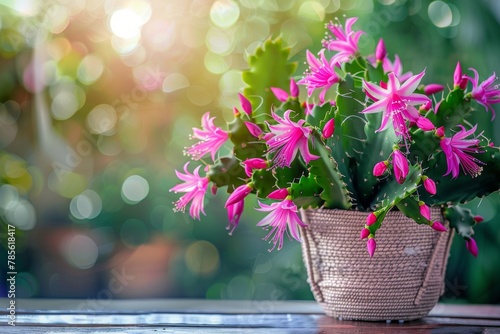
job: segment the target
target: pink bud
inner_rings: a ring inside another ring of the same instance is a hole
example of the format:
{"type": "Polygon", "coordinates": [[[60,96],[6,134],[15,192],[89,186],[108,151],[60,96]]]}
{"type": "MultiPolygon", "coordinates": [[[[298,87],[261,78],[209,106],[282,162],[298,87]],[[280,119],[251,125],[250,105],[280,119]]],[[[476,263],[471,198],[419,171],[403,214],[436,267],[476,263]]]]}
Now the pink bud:
{"type": "Polygon", "coordinates": [[[246,97],[239,93],[238,92],[239,99],[243,110],[246,114],[251,115],[252,113],[252,106],[250,102],[246,97]]]}
{"type": "Polygon", "coordinates": [[[370,226],[374,224],[377,220],[377,216],[373,213],[371,213],[367,216],[366,221],[366,225],[370,226]]]}
{"type": "Polygon", "coordinates": [[[435,105],[434,110],[434,114],[437,114],[440,106],[443,100],[440,101],[435,105]]]}
{"type": "Polygon", "coordinates": [[[431,100],[427,101],[424,105],[423,103],[419,108],[419,110],[428,111],[432,108],[432,101],[431,100]]]}
{"type": "Polygon", "coordinates": [[[386,172],[388,164],[388,161],[383,161],[376,163],[373,169],[373,175],[377,177],[379,177],[383,175],[386,172]]]}
{"type": "Polygon", "coordinates": [[[254,169],[260,169],[267,168],[267,161],[263,159],[259,158],[252,158],[245,160],[243,163],[245,167],[245,172],[248,177],[251,177],[254,169]]]}
{"type": "Polygon", "coordinates": [[[250,194],[253,189],[253,184],[251,183],[249,184],[245,184],[238,187],[234,190],[234,191],[229,197],[225,204],[226,209],[229,206],[234,204],[242,200],[249,194],[250,194]]]}
{"type": "Polygon", "coordinates": [[[289,194],[288,189],[284,188],[280,189],[278,189],[270,193],[267,197],[267,198],[277,200],[284,200],[289,194]]]}
{"type": "Polygon", "coordinates": [[[420,213],[422,216],[428,220],[432,219],[431,218],[430,208],[425,203],[421,202],[421,204],[419,203],[420,208],[419,206],[420,213]]]}
{"type": "Polygon", "coordinates": [[[494,142],[491,142],[487,145],[490,147],[495,147],[495,146],[494,142]]]}
{"type": "Polygon", "coordinates": [[[461,82],[462,78],[462,72],[460,62],[457,62],[456,68],[455,69],[453,78],[454,84],[454,86],[459,86],[461,82]]]}
{"type": "Polygon", "coordinates": [[[373,257],[376,247],[376,243],[375,239],[371,238],[367,240],[367,250],[371,258],[372,257],[373,257]]]}
{"type": "Polygon", "coordinates": [[[472,238],[468,238],[470,239],[466,240],[466,247],[471,254],[475,257],[477,257],[478,253],[478,249],[476,241],[472,238]]]}
{"type": "Polygon", "coordinates": [[[444,232],[446,231],[446,227],[440,222],[438,221],[436,221],[432,223],[431,227],[435,230],[439,232],[444,232]]]}
{"type": "Polygon", "coordinates": [[[333,118],[329,120],[325,125],[322,132],[322,136],[325,138],[329,138],[333,135],[335,128],[335,119],[333,118]]]}
{"type": "Polygon", "coordinates": [[[263,131],[262,130],[259,126],[254,123],[245,121],[244,123],[250,133],[251,134],[255,137],[259,138],[262,134],[263,131]]]}
{"type": "Polygon", "coordinates": [[[363,228],[360,233],[360,238],[361,240],[367,238],[370,234],[370,230],[366,228],[363,228]]]}
{"type": "Polygon", "coordinates": [[[405,179],[409,172],[409,166],[408,161],[403,153],[398,149],[397,149],[395,150],[394,150],[392,155],[393,167],[394,174],[396,178],[396,181],[400,184],[404,183],[405,179]]]}
{"type": "Polygon", "coordinates": [[[286,102],[288,98],[289,97],[287,92],[280,88],[275,87],[271,87],[270,89],[278,100],[282,102],[286,102]]]}
{"type": "Polygon", "coordinates": [[[291,78],[290,81],[290,94],[293,98],[297,98],[299,94],[299,89],[297,84],[293,78],[291,78]]]}
{"type": "Polygon", "coordinates": [[[473,217],[473,219],[476,223],[480,223],[484,221],[484,218],[482,217],[483,216],[477,215],[473,217]]]}
{"type": "Polygon", "coordinates": [[[430,131],[434,129],[435,129],[435,127],[433,123],[428,119],[424,117],[419,117],[416,123],[418,127],[424,131],[430,131]]]}
{"type": "Polygon", "coordinates": [[[244,200],[241,201],[236,203],[232,205],[229,205],[227,208],[228,219],[229,223],[226,229],[229,230],[229,235],[233,235],[232,234],[237,226],[238,226],[241,215],[244,209],[244,200]]]}
{"type": "Polygon", "coordinates": [[[444,90],[445,87],[443,85],[437,84],[433,83],[435,84],[430,84],[425,86],[424,88],[424,92],[426,95],[430,95],[438,93],[444,90]]]}
{"type": "Polygon", "coordinates": [[[442,126],[436,129],[436,137],[443,138],[445,134],[445,130],[443,126],[442,126]]]}
{"type": "Polygon", "coordinates": [[[435,182],[431,179],[425,176],[424,177],[423,183],[424,187],[429,194],[434,195],[436,194],[436,186],[435,182]]]}
{"type": "Polygon", "coordinates": [[[217,192],[218,188],[214,183],[211,188],[211,193],[215,196],[217,192]]]}
{"type": "Polygon", "coordinates": [[[233,115],[236,117],[238,117],[240,114],[239,110],[235,107],[233,107],[233,115]]]}
{"type": "Polygon", "coordinates": [[[376,49],[375,54],[376,60],[382,62],[386,56],[387,54],[386,48],[383,39],[381,38],[378,43],[376,49]]]}

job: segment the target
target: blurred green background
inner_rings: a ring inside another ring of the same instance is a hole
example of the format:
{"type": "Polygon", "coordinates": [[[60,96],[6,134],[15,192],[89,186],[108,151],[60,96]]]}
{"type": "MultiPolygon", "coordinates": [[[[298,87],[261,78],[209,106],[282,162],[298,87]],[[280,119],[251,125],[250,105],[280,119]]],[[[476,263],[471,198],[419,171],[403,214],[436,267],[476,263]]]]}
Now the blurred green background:
{"type": "MultiPolygon", "coordinates": [[[[246,201],[247,208],[233,236],[227,236],[224,192],[212,197],[201,222],[195,222],[186,214],[172,212],[173,203],[179,196],[167,191],[177,182],[174,171],[184,165],[183,148],[192,144],[188,137],[192,127],[199,127],[200,117],[207,110],[217,117],[218,125],[232,118],[232,107],[239,105],[236,93],[242,91],[241,70],[246,68],[245,56],[269,36],[281,36],[291,49],[291,58],[298,62],[297,78],[305,69],[305,50],[319,51],[326,21],[346,15],[361,17],[354,27],[366,31],[359,44],[363,54],[372,54],[378,39],[383,36],[391,58],[398,53],[406,71],[419,72],[426,67],[425,83],[442,82],[452,85],[453,70],[459,59],[464,69],[475,67],[483,78],[500,71],[500,1],[490,0],[473,1],[387,0],[189,0],[105,0],[0,0],[0,218],[1,222],[0,277],[7,272],[6,223],[17,226],[17,297],[50,297],[83,298],[100,303],[117,298],[152,297],[176,297],[268,300],[311,299],[298,243],[289,241],[281,251],[268,252],[269,244],[261,240],[267,233],[254,225],[261,219],[254,201],[246,201]]],[[[463,240],[456,238],[452,248],[442,302],[500,303],[498,273],[500,234],[498,226],[500,198],[499,193],[469,204],[486,219],[475,230],[480,253],[476,260],[466,251],[463,240]]],[[[500,123],[481,110],[474,114],[487,130],[500,143],[500,123]]],[[[5,297],[5,278],[0,279],[1,293],[5,297]]]]}

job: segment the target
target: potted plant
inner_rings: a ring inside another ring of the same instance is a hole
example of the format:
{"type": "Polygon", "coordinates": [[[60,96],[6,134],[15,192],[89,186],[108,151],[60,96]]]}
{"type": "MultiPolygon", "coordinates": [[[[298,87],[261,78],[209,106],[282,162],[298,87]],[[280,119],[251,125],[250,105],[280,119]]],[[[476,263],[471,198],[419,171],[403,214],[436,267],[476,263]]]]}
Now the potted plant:
{"type": "Polygon", "coordinates": [[[249,69],[242,74],[247,86],[240,96],[241,109],[234,107],[234,117],[225,130],[215,124],[215,118],[208,113],[203,114],[201,128],[193,128],[194,144],[184,152],[196,162],[184,164],[184,172],[175,171],[182,182],[170,190],[185,193],[174,205],[180,212],[189,206],[189,214],[197,220],[203,212],[205,196],[209,187],[214,195],[218,188],[225,187],[230,194],[225,206],[228,213],[230,234],[236,228],[242,214],[245,197],[253,192],[260,200],[257,210],[269,213],[257,224],[270,231],[264,238],[272,243],[271,249],[282,249],[285,234],[303,243],[303,252],[312,291],[328,315],[349,319],[380,320],[390,319],[407,320],[425,316],[437,301],[442,292],[444,271],[453,228],[464,238],[467,249],[476,257],[479,251],[473,237],[473,227],[483,219],[459,205],[500,189],[500,151],[468,118],[474,112],[494,112],[491,105],[500,102],[500,90],[495,84],[495,73],[482,82],[475,68],[463,73],[459,62],[453,76],[453,87],[432,83],[425,84],[425,68],[416,73],[403,72],[399,56],[389,57],[381,39],[373,55],[363,56],[358,49],[358,40],[364,32],[353,30],[357,18],[348,18],[343,22],[328,22],[327,27],[329,34],[323,41],[323,49],[316,55],[307,50],[306,57],[309,68],[299,80],[292,77],[297,65],[288,60],[289,52],[279,40],[268,40],[248,57],[249,69]],[[228,142],[233,148],[229,154],[217,153],[228,142]],[[300,94],[299,85],[307,91],[300,94]]]}

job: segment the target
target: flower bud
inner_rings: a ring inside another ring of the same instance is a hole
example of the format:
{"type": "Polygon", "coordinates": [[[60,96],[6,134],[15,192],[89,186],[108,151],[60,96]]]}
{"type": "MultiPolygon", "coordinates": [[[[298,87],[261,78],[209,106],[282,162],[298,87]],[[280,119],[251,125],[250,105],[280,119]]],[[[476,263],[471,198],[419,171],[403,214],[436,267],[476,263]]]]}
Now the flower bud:
{"type": "Polygon", "coordinates": [[[371,213],[367,216],[366,221],[366,225],[370,226],[374,224],[377,220],[377,216],[373,213],[371,213]]]}
{"type": "Polygon", "coordinates": [[[262,169],[267,168],[267,161],[263,159],[259,158],[251,158],[244,161],[243,162],[245,170],[246,176],[251,177],[254,169],[262,169]]]}
{"type": "Polygon", "coordinates": [[[214,183],[211,188],[211,193],[215,196],[217,192],[218,188],[214,183]]]}
{"type": "Polygon", "coordinates": [[[394,174],[396,178],[396,181],[400,184],[404,183],[405,179],[409,172],[409,168],[408,161],[404,154],[398,149],[396,149],[395,151],[394,149],[392,156],[393,162],[393,166],[394,174]]]}
{"type": "Polygon", "coordinates": [[[477,257],[478,253],[478,249],[476,241],[472,238],[468,238],[466,241],[466,247],[471,254],[475,257],[477,257]]]}
{"type": "Polygon", "coordinates": [[[235,107],[233,107],[233,114],[235,118],[237,118],[241,115],[240,114],[239,110],[235,107]]]}
{"type": "Polygon", "coordinates": [[[267,197],[267,198],[277,200],[284,200],[289,194],[289,193],[288,189],[284,188],[280,189],[278,189],[270,193],[267,197]]]}
{"type": "Polygon", "coordinates": [[[419,117],[416,123],[418,127],[424,131],[430,131],[434,129],[435,129],[435,127],[433,123],[428,119],[424,117],[419,117]]]}
{"type": "Polygon", "coordinates": [[[446,231],[446,227],[440,222],[438,221],[436,221],[432,223],[431,227],[435,230],[439,232],[444,232],[446,231]]]}
{"type": "Polygon", "coordinates": [[[376,163],[373,169],[373,175],[377,177],[379,177],[383,175],[386,172],[388,164],[388,161],[383,161],[376,163]]]}
{"type": "Polygon", "coordinates": [[[286,102],[288,99],[288,93],[282,89],[277,87],[271,87],[270,89],[278,100],[282,102],[286,102]]]}
{"type": "Polygon", "coordinates": [[[247,115],[251,115],[252,113],[252,106],[250,102],[246,97],[239,93],[238,92],[239,99],[243,110],[247,115]]]}
{"type": "Polygon", "coordinates": [[[245,184],[240,186],[236,188],[232,194],[229,197],[225,204],[226,209],[229,206],[234,204],[242,200],[249,194],[250,194],[253,189],[253,185],[254,184],[250,183],[249,184],[245,184]]]}
{"type": "Polygon", "coordinates": [[[367,238],[370,234],[370,230],[366,228],[363,228],[360,233],[360,238],[361,240],[367,238]]]}
{"type": "Polygon", "coordinates": [[[371,238],[367,240],[367,250],[371,258],[372,256],[373,258],[374,253],[376,249],[376,243],[375,239],[371,238]]]}
{"type": "Polygon", "coordinates": [[[385,58],[387,54],[385,44],[382,38],[378,42],[375,53],[375,57],[377,61],[382,62],[385,58]]]}
{"type": "Polygon", "coordinates": [[[430,84],[425,86],[424,88],[424,92],[426,95],[430,95],[438,93],[444,90],[445,87],[443,85],[437,84],[433,83],[435,84],[430,84]]]}
{"type": "Polygon", "coordinates": [[[441,138],[443,138],[445,134],[445,130],[443,126],[440,127],[436,129],[436,134],[435,132],[436,137],[441,138]]]}
{"type": "Polygon", "coordinates": [[[419,203],[419,207],[420,213],[422,216],[428,220],[431,220],[431,215],[429,206],[428,206],[423,202],[420,201],[419,203]]]}
{"type": "Polygon", "coordinates": [[[329,120],[325,125],[322,132],[322,136],[325,138],[329,138],[333,135],[335,128],[335,119],[333,118],[329,120]]]}
{"type": "Polygon", "coordinates": [[[457,62],[456,68],[455,69],[453,78],[454,86],[456,87],[460,85],[462,78],[462,71],[461,67],[460,62],[457,62]]]}
{"type": "Polygon", "coordinates": [[[476,223],[480,223],[484,221],[484,218],[482,217],[483,216],[477,215],[473,217],[473,219],[476,223]]]}
{"type": "Polygon", "coordinates": [[[426,191],[432,195],[435,195],[436,193],[436,185],[434,181],[426,176],[424,176],[423,179],[423,184],[426,191]]]}
{"type": "Polygon", "coordinates": [[[432,107],[432,101],[430,100],[428,101],[424,104],[422,104],[419,108],[419,110],[424,111],[429,111],[432,107]]]}
{"type": "Polygon", "coordinates": [[[251,122],[245,121],[244,123],[250,133],[251,134],[255,137],[259,138],[262,134],[263,131],[262,130],[257,124],[251,122]]]}
{"type": "Polygon", "coordinates": [[[290,93],[291,97],[296,98],[298,97],[299,93],[299,89],[297,84],[293,78],[291,78],[290,81],[290,93]]]}
{"type": "Polygon", "coordinates": [[[440,106],[443,100],[442,100],[437,103],[436,104],[434,108],[434,114],[437,114],[440,106]]]}

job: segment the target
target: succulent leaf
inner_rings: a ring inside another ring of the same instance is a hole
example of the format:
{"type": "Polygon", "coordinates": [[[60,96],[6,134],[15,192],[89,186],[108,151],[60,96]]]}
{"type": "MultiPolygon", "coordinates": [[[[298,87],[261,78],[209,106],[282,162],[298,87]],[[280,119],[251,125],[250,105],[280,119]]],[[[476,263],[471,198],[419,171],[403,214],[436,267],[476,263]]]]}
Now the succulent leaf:
{"type": "Polygon", "coordinates": [[[324,189],[320,196],[325,202],[325,208],[351,209],[351,199],[342,176],[337,167],[337,163],[331,156],[328,148],[323,145],[317,133],[316,132],[313,142],[313,154],[320,156],[320,158],[310,162],[310,173],[316,176],[316,181],[319,186],[324,189]]]}
{"type": "Polygon", "coordinates": [[[291,195],[295,204],[299,207],[304,209],[311,208],[316,208],[321,206],[325,202],[320,196],[322,189],[317,183],[315,179],[314,175],[310,174],[307,176],[302,176],[299,181],[291,185],[291,195]]]}
{"type": "Polygon", "coordinates": [[[269,87],[275,87],[288,89],[289,83],[289,79],[297,67],[296,63],[288,61],[290,53],[290,49],[283,46],[282,40],[278,38],[274,40],[268,39],[251,55],[248,56],[249,69],[242,73],[243,81],[248,85],[244,90],[244,95],[251,101],[254,111],[252,117],[261,122],[271,118],[270,114],[272,106],[282,104],[274,95],[269,87]]]}
{"type": "Polygon", "coordinates": [[[207,173],[207,175],[212,182],[216,184],[217,187],[222,187],[227,186],[227,191],[230,193],[234,191],[234,189],[246,183],[244,180],[247,178],[244,169],[241,165],[239,160],[234,156],[232,155],[219,158],[215,162],[210,168],[207,173]]]}

